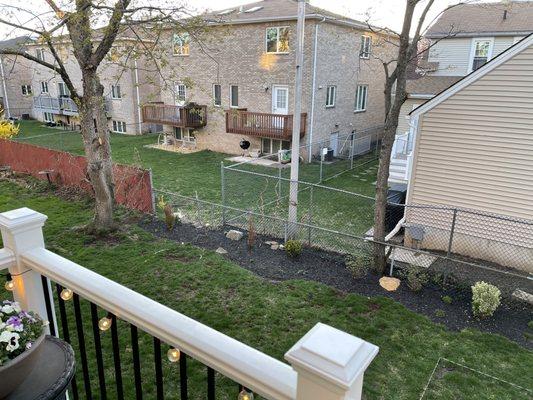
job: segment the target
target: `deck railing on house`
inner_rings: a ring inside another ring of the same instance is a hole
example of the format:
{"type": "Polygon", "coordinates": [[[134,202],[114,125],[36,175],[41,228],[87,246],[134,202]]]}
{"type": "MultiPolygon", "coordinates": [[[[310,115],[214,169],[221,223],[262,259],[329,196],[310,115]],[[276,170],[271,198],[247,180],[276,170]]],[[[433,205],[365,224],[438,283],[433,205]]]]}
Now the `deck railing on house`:
{"type": "Polygon", "coordinates": [[[208,400],[216,399],[216,376],[224,376],[235,382],[235,398],[251,398],[250,393],[257,393],[268,399],[329,400],[360,399],[364,372],[378,351],[377,347],[351,335],[323,324],[318,324],[284,355],[291,365],[286,364],[207,326],[54,253],[45,248],[42,228],[47,217],[26,207],[0,214],[0,228],[5,249],[0,249],[0,269],[8,268],[14,282],[14,297],[24,309],[33,311],[48,319],[50,334],[59,335],[53,287],[56,291],[62,337],[68,342],[76,345],[75,350],[81,363],[70,389],[74,399],[84,396],[89,399],[93,397],[91,379],[98,381],[99,397],[105,399],[111,391],[123,400],[125,386],[135,387],[135,397],[140,400],[143,395],[143,380],[141,365],[149,361],[141,358],[139,347],[139,329],[153,337],[153,358],[157,399],[165,398],[161,351],[163,346],[172,348],[179,357],[179,396],[183,400],[189,396],[187,359],[193,359],[205,365],[206,392],[208,400]],[[123,378],[124,359],[120,352],[118,330],[118,321],[129,324],[134,382],[126,382],[123,378]],[[105,369],[100,330],[110,327],[114,370],[114,388],[110,387],[105,369]],[[83,327],[90,322],[83,317],[85,302],[89,303],[94,352],[86,347],[88,337],[83,327]],[[69,299],[73,300],[74,315],[77,340],[71,341],[71,325],[65,306],[69,299]],[[96,362],[90,359],[91,354],[96,358],[96,362]]]}
{"type": "MultiPolygon", "coordinates": [[[[55,97],[41,95],[33,97],[33,107],[40,110],[57,114],[72,115],[78,115],[78,108],[75,102],[71,99],[67,97],[55,97]]],[[[106,111],[110,111],[110,102],[106,97],[104,106],[106,111]]]]}
{"type": "MultiPolygon", "coordinates": [[[[251,136],[273,138],[277,139],[290,140],[292,136],[293,115],[287,115],[275,114],[252,112],[240,110],[228,110],[226,113],[226,132],[251,136]]],[[[300,138],[305,135],[306,129],[307,113],[302,113],[301,118],[300,138]]]]}
{"type": "Polygon", "coordinates": [[[142,112],[143,122],[176,126],[176,127],[193,128],[197,128],[204,127],[207,123],[207,106],[193,106],[189,107],[185,106],[180,106],[161,104],[145,104],[142,108],[142,112]]]}

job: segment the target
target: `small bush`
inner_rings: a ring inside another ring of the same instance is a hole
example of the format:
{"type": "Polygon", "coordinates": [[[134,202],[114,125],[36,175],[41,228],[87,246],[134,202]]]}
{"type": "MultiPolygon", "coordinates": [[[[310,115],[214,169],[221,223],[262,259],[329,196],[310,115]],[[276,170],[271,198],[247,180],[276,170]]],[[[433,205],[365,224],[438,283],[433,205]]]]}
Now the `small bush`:
{"type": "Polygon", "coordinates": [[[407,275],[407,285],[412,291],[417,292],[421,290],[428,282],[429,279],[427,273],[422,268],[415,266],[410,266],[407,275]]]}
{"type": "Polygon", "coordinates": [[[531,321],[529,321],[528,324],[528,328],[533,330],[533,320],[531,321]]]}
{"type": "Polygon", "coordinates": [[[447,304],[451,304],[453,300],[452,299],[451,297],[446,295],[442,297],[442,301],[447,304]]]}
{"type": "Polygon", "coordinates": [[[163,196],[160,196],[158,203],[158,207],[162,210],[164,214],[165,222],[166,226],[169,231],[172,231],[174,227],[176,224],[176,220],[177,218],[173,211],[172,206],[168,203],[165,200],[163,196]]]}
{"type": "Polygon", "coordinates": [[[492,316],[500,304],[501,298],[501,291],[495,286],[482,281],[475,283],[472,287],[472,309],[475,316],[480,318],[484,318],[492,316]]]}
{"type": "Polygon", "coordinates": [[[351,273],[354,278],[358,279],[364,277],[368,273],[370,266],[372,262],[372,258],[370,254],[366,251],[362,251],[354,254],[347,254],[345,257],[345,263],[346,267],[351,273]]]}
{"type": "Polygon", "coordinates": [[[302,252],[302,245],[299,241],[295,240],[288,240],[285,244],[285,250],[288,256],[292,258],[296,258],[299,257],[302,252]]]}
{"type": "Polygon", "coordinates": [[[444,318],[446,315],[445,311],[441,309],[437,309],[436,311],[435,309],[435,316],[439,318],[444,318]]]}

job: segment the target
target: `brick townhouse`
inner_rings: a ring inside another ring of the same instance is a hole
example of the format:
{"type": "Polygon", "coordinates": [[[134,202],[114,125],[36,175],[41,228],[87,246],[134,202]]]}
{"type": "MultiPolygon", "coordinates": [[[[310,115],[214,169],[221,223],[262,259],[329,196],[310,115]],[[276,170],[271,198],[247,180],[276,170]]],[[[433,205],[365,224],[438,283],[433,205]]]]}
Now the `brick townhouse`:
{"type": "MultiPolygon", "coordinates": [[[[243,138],[251,142],[251,148],[266,153],[273,153],[290,147],[294,98],[297,2],[292,0],[265,0],[204,15],[207,28],[202,34],[194,35],[174,29],[167,29],[159,40],[167,54],[168,61],[162,70],[161,103],[143,105],[143,121],[153,124],[152,130],[162,129],[179,142],[199,148],[234,154],[242,152],[239,143],[243,138]]],[[[302,116],[302,144],[321,141],[336,151],[340,145],[338,137],[381,125],[384,119],[384,75],[382,60],[391,58],[398,49],[371,30],[367,24],[324,11],[308,4],[306,14],[303,75],[302,116]]]]}

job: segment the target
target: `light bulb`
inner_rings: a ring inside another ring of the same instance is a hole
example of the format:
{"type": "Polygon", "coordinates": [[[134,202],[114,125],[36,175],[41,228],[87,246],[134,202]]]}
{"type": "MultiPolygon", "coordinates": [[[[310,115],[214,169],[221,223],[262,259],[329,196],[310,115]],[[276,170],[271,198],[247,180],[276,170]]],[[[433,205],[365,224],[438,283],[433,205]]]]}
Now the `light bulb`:
{"type": "Polygon", "coordinates": [[[170,362],[174,363],[180,360],[180,352],[178,349],[174,348],[170,348],[167,352],[167,357],[170,362]]]}
{"type": "Polygon", "coordinates": [[[65,288],[61,291],[60,295],[61,299],[65,301],[72,299],[73,295],[73,291],[67,288],[65,288]]]}
{"type": "Polygon", "coordinates": [[[6,281],[4,286],[7,291],[13,291],[14,289],[14,282],[12,280],[8,280],[6,281]]]}
{"type": "Polygon", "coordinates": [[[254,400],[254,396],[252,392],[248,392],[246,389],[242,389],[240,393],[239,392],[238,400],[254,400]]]}
{"type": "Polygon", "coordinates": [[[112,322],[111,318],[110,318],[106,316],[106,317],[101,318],[98,323],[99,329],[102,331],[107,331],[111,326],[112,322]]]}

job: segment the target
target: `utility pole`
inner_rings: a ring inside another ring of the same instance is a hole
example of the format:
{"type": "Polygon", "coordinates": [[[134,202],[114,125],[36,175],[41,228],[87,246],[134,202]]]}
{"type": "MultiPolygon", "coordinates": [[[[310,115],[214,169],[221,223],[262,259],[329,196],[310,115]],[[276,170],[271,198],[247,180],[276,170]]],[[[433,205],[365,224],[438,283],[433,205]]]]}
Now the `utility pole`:
{"type": "Polygon", "coordinates": [[[302,77],[303,73],[305,24],[306,0],[298,0],[297,40],[296,61],[295,86],[294,101],[294,108],[292,132],[291,159],[290,187],[289,204],[289,213],[288,217],[289,225],[289,230],[288,234],[289,238],[294,237],[297,229],[298,188],[299,172],[300,144],[301,117],[302,77]]]}

